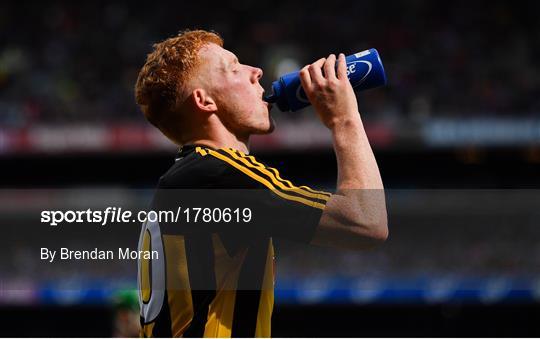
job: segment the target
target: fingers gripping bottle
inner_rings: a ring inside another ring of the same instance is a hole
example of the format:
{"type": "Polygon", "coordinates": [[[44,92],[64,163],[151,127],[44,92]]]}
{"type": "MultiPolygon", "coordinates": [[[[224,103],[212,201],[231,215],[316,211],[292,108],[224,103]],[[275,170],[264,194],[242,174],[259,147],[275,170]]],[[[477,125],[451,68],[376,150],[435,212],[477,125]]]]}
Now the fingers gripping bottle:
{"type": "MultiPolygon", "coordinates": [[[[346,57],[347,71],[347,76],[354,89],[359,91],[378,87],[386,85],[387,79],[382,62],[376,49],[370,49],[346,57]]],[[[299,74],[299,70],[282,76],[272,84],[272,94],[264,98],[265,101],[276,104],[281,111],[297,111],[311,104],[308,99],[301,85],[299,74]]]]}

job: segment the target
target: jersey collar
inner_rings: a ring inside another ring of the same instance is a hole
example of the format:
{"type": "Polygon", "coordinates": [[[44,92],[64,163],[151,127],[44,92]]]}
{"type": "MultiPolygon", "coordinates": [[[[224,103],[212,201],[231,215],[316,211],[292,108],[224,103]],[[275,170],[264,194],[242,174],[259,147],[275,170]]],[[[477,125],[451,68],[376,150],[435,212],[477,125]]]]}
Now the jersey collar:
{"type": "Polygon", "coordinates": [[[180,148],[177,153],[175,159],[175,161],[177,161],[183,158],[189,154],[195,151],[196,147],[211,148],[207,146],[200,144],[187,144],[180,147],[180,148]]]}

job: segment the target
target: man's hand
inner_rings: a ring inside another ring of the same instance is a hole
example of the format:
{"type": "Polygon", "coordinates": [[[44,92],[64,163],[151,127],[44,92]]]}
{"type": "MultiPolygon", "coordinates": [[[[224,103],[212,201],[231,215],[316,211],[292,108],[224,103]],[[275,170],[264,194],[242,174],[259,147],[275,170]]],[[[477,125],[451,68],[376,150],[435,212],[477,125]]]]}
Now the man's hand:
{"type": "Polygon", "coordinates": [[[340,54],[337,63],[337,74],[336,71],[336,56],[332,54],[327,58],[322,58],[311,64],[304,67],[300,72],[300,79],[305,92],[324,125],[331,129],[338,125],[352,121],[360,120],[357,101],[354,91],[347,77],[347,71],[345,58],[344,54],[340,54]]]}
{"type": "Polygon", "coordinates": [[[337,191],[327,203],[312,241],[313,244],[356,249],[370,248],[386,240],[388,233],[384,188],[377,164],[362,123],[355,94],[347,76],[345,55],[339,54],[337,72],[335,71],[336,58],[333,54],[305,67],[300,72],[300,79],[307,96],[323,123],[331,130],[338,166],[337,191]]]}

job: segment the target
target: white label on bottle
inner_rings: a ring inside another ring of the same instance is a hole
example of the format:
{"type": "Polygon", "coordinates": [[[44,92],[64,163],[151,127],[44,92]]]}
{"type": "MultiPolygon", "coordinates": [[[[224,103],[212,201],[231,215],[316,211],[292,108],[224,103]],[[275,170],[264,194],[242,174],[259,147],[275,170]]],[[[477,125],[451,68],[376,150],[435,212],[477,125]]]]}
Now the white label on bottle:
{"type": "Polygon", "coordinates": [[[355,54],[355,57],[359,58],[370,54],[370,50],[366,50],[355,54]]]}

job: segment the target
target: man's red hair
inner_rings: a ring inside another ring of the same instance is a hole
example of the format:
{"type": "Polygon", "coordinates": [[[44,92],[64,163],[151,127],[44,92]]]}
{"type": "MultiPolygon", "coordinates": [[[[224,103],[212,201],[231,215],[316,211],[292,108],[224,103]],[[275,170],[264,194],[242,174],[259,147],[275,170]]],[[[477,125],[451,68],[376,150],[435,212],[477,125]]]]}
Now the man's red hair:
{"type": "Polygon", "coordinates": [[[217,33],[200,30],[187,30],[181,32],[175,37],[169,38],[153,45],[153,51],[148,55],[145,63],[139,73],[135,88],[136,103],[140,106],[147,120],[162,131],[167,137],[177,143],[181,143],[182,114],[178,109],[189,94],[186,90],[185,86],[200,63],[198,52],[204,44],[213,43],[223,47],[223,40],[217,33]]]}

